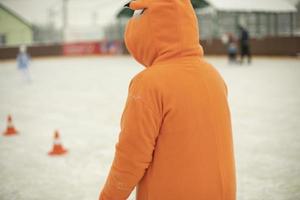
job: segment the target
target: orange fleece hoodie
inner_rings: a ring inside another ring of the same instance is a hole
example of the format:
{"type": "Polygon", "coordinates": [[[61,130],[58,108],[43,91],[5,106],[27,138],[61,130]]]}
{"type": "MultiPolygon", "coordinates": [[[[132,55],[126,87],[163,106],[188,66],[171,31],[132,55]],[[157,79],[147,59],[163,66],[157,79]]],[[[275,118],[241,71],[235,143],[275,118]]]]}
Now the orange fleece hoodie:
{"type": "Polygon", "coordinates": [[[234,200],[236,196],[236,183],[230,115],[227,100],[227,92],[225,83],[217,71],[203,59],[203,50],[199,43],[198,26],[196,16],[189,0],[138,0],[130,2],[130,8],[134,10],[145,9],[141,15],[133,17],[127,25],[125,36],[126,45],[137,61],[144,65],[146,69],[133,78],[130,85],[128,98],[121,122],[121,131],[117,145],[115,156],[107,181],[100,195],[100,200],[126,200],[136,185],[137,187],[137,200],[234,200]]]}

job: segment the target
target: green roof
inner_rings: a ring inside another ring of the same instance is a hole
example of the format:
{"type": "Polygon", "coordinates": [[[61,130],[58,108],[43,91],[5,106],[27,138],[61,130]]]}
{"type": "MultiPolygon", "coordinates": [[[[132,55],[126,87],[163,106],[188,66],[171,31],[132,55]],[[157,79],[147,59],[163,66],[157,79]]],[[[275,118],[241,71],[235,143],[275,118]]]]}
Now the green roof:
{"type": "Polygon", "coordinates": [[[4,5],[0,2],[0,9],[2,9],[7,12],[13,16],[22,23],[27,26],[31,29],[32,29],[32,27],[31,23],[30,23],[25,19],[12,10],[6,6],[4,5]]]}

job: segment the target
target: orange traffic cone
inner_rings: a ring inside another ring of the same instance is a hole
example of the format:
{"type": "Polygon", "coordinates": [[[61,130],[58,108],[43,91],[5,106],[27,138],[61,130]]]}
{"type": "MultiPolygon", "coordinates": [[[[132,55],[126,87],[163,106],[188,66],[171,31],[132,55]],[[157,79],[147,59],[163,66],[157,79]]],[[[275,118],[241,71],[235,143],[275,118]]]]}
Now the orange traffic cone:
{"type": "Polygon", "coordinates": [[[60,135],[58,131],[55,131],[54,136],[54,140],[52,152],[51,150],[48,154],[48,155],[53,156],[58,155],[56,156],[61,155],[62,155],[68,152],[67,151],[66,148],[65,150],[61,143],[60,139],[60,135]]]}
{"type": "Polygon", "coordinates": [[[7,118],[7,128],[5,132],[4,133],[5,136],[9,136],[16,135],[18,132],[15,128],[12,122],[12,117],[9,115],[7,118]]]}

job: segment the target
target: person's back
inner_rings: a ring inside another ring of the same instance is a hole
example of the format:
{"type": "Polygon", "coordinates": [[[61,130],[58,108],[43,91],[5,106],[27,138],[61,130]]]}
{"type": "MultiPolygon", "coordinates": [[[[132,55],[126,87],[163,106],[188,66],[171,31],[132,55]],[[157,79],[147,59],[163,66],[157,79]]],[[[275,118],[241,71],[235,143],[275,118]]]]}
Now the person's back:
{"type": "Polygon", "coordinates": [[[230,115],[226,98],[226,89],[222,79],[214,68],[198,57],[183,58],[175,59],[164,64],[156,64],[143,72],[137,77],[138,81],[152,83],[152,91],[157,91],[157,95],[162,105],[163,122],[161,124],[153,155],[153,159],[140,183],[137,197],[141,200],[154,200],[158,199],[183,200],[187,199],[191,200],[206,199],[212,200],[225,199],[235,199],[235,181],[231,133],[230,120],[230,115]]]}
{"type": "Polygon", "coordinates": [[[126,45],[133,56],[147,68],[135,77],[131,82],[126,107],[123,114],[119,141],[116,147],[116,155],[109,176],[100,196],[100,200],[122,200],[127,198],[137,184],[137,200],[235,200],[235,174],[230,115],[227,100],[227,91],[225,83],[216,70],[203,60],[203,51],[198,42],[199,38],[196,18],[189,0],[140,0],[130,3],[130,9],[145,9],[143,14],[130,20],[126,33],[126,45]]]}

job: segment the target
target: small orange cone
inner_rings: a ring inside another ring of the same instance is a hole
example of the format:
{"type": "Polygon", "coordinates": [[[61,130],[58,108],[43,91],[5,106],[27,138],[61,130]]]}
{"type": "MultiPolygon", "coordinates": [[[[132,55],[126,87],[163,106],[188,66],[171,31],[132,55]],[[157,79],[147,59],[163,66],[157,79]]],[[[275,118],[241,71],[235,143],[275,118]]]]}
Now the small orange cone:
{"type": "Polygon", "coordinates": [[[9,136],[16,135],[18,132],[15,128],[12,122],[12,118],[10,114],[7,118],[7,128],[5,132],[4,133],[5,136],[9,136]]]}
{"type": "Polygon", "coordinates": [[[55,131],[54,136],[54,140],[52,152],[51,150],[48,154],[48,155],[53,156],[57,156],[62,155],[68,152],[67,151],[66,148],[65,150],[61,143],[60,139],[60,135],[58,131],[55,131]]]}

